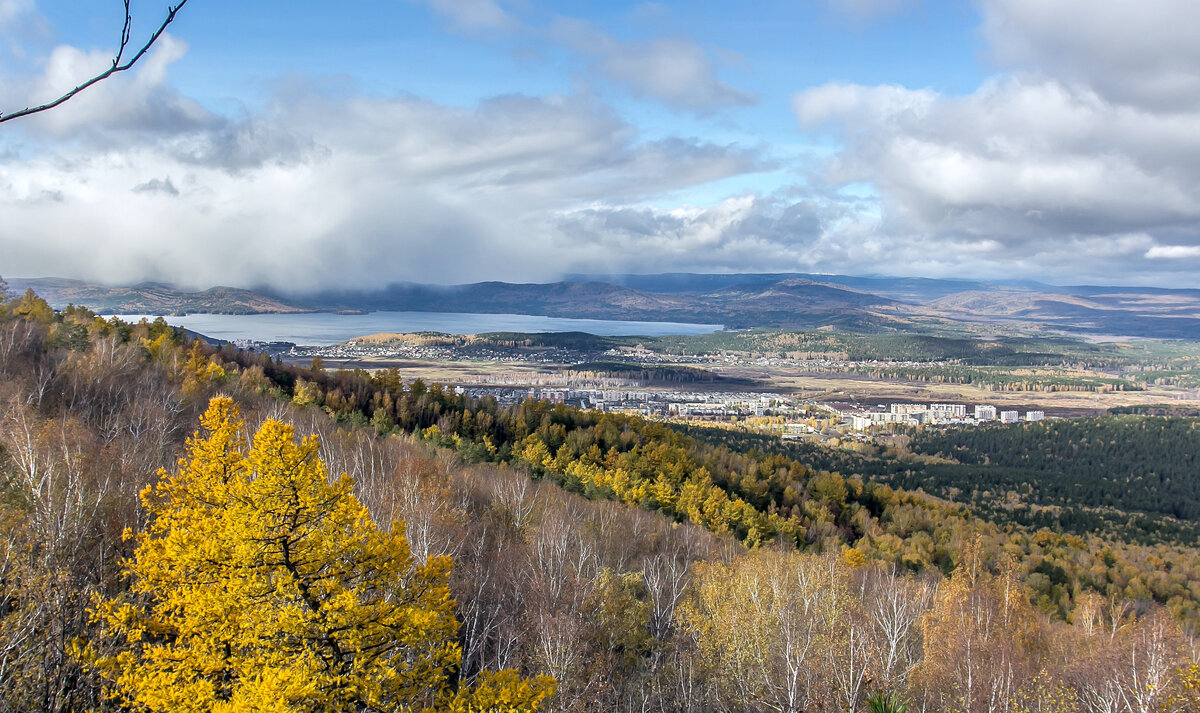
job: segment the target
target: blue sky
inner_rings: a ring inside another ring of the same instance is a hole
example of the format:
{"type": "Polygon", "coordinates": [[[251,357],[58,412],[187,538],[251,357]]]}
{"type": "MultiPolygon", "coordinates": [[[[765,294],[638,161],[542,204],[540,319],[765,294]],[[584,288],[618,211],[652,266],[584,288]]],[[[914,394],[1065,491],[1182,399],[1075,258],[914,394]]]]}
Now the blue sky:
{"type": "MultiPolygon", "coordinates": [[[[380,285],[394,281],[553,280],[567,272],[798,271],[1200,286],[1200,16],[1187,0],[1108,0],[1086,4],[1056,0],[815,0],[811,2],[539,3],[532,0],[377,0],[341,3],[190,0],[162,42],[134,72],[108,80],[57,111],[0,125],[0,275],[61,275],[113,282],[163,280],[201,288],[214,284],[295,286],[380,285]]],[[[105,1],[0,0],[0,112],[42,100],[105,65],[120,30],[120,3],[105,1]]],[[[166,5],[135,0],[135,43],[160,21],[166,5]]]]}

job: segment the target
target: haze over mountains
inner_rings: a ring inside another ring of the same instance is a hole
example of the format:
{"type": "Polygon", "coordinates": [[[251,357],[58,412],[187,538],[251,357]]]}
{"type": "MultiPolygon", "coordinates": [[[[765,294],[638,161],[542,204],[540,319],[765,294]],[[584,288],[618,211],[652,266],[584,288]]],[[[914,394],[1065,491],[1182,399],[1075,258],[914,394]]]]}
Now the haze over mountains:
{"type": "Polygon", "coordinates": [[[80,304],[105,313],[268,313],[314,311],[400,311],[534,314],[559,317],[720,323],[729,328],[768,327],[803,329],[826,327],[868,331],[925,329],[975,323],[1048,328],[1078,333],[1167,338],[1200,338],[1200,291],[1137,287],[1057,286],[1031,282],[1005,283],[964,280],[804,274],[710,274],[672,273],[651,275],[572,275],[559,282],[522,284],[490,282],[446,286],[400,282],[378,290],[331,290],[290,294],[270,289],[250,290],[220,287],[192,293],[156,283],[114,287],[58,278],[9,280],[14,290],[33,289],[54,305],[80,304]]]}

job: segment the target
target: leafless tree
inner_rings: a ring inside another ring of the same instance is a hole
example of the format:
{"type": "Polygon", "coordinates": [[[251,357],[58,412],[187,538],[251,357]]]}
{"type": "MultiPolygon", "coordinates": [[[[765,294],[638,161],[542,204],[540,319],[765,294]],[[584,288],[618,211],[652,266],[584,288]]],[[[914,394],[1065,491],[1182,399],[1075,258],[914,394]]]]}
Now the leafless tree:
{"type": "Polygon", "coordinates": [[[660,640],[666,639],[673,629],[675,613],[690,582],[690,569],[693,562],[701,557],[704,549],[702,540],[692,525],[676,525],[667,532],[660,550],[649,556],[643,562],[642,571],[651,606],[650,619],[651,635],[660,640]]]}
{"type": "Polygon", "coordinates": [[[909,674],[921,659],[920,619],[932,604],[937,588],[936,582],[899,575],[894,565],[890,568],[867,570],[862,585],[864,604],[873,636],[878,644],[876,650],[883,686],[905,686],[909,674]]]}
{"type": "Polygon", "coordinates": [[[531,482],[528,477],[522,474],[510,471],[497,471],[490,483],[492,502],[508,514],[514,527],[519,529],[528,525],[532,517],[535,500],[533,496],[531,482]]]}
{"type": "Polygon", "coordinates": [[[130,7],[130,0],[124,0],[124,20],[117,52],[110,66],[53,100],[17,111],[6,114],[0,113],[0,123],[56,108],[90,87],[108,78],[114,74],[128,70],[144,57],[153,45],[158,41],[188,0],[181,0],[178,4],[168,6],[166,17],[142,47],[129,56],[132,25],[132,15],[130,7]]]}

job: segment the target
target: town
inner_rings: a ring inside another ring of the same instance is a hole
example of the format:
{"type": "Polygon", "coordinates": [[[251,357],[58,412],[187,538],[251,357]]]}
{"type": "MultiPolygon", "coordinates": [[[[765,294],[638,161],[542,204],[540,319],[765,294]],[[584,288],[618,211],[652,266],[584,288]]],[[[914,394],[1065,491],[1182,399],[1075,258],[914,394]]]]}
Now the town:
{"type": "Polygon", "coordinates": [[[969,427],[992,423],[1036,422],[1046,418],[1044,409],[1001,407],[984,403],[930,403],[910,402],[870,403],[830,399],[830,395],[800,395],[767,390],[761,385],[720,376],[720,366],[801,366],[807,372],[844,372],[884,366],[931,366],[935,364],[904,361],[856,362],[836,359],[751,356],[725,353],[684,355],[663,354],[635,346],[598,350],[570,348],[531,349],[450,335],[424,334],[385,339],[362,338],[328,346],[294,346],[272,350],[286,360],[301,364],[317,358],[328,367],[377,369],[406,359],[414,362],[473,365],[468,370],[436,378],[453,389],[476,398],[494,398],[503,406],[531,399],[598,411],[636,414],[650,419],[709,424],[775,434],[784,439],[848,439],[862,441],[919,427],[969,427]],[[590,370],[599,364],[649,368],[663,364],[717,369],[710,372],[719,382],[689,385],[671,384],[590,370]],[[495,370],[487,365],[529,365],[529,370],[506,368],[495,370]]]}
{"type": "Polygon", "coordinates": [[[508,385],[464,386],[452,388],[475,398],[493,397],[502,405],[511,405],[527,399],[542,400],[586,409],[637,414],[646,418],[740,426],[753,430],[774,432],[786,440],[812,436],[839,437],[851,434],[866,436],[875,433],[887,433],[919,426],[969,427],[994,422],[1005,424],[1043,421],[1046,417],[1042,410],[998,410],[994,405],[951,403],[898,403],[877,406],[871,411],[856,403],[803,400],[777,393],[731,392],[720,393],[644,388],[617,388],[525,387],[513,383],[508,385]]]}

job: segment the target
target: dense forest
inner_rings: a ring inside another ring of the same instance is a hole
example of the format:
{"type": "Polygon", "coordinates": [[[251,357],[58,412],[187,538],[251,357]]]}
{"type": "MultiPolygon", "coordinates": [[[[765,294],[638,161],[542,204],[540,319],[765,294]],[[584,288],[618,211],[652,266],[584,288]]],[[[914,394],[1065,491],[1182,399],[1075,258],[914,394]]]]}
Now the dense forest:
{"type": "Polygon", "coordinates": [[[1200,520],[1200,418],[1112,416],[1095,419],[1071,419],[965,429],[923,430],[909,444],[913,452],[934,455],[985,468],[972,468],[970,472],[980,486],[1007,489],[1019,486],[1029,488],[1029,498],[1045,504],[1080,505],[1162,514],[1191,521],[1200,520]]]}
{"type": "Polygon", "coordinates": [[[664,364],[643,364],[624,362],[587,362],[565,367],[564,371],[570,375],[589,379],[609,377],[633,380],[641,384],[653,385],[670,384],[708,384],[719,383],[727,387],[750,385],[752,381],[728,377],[711,370],[686,365],[664,364]]]}
{"type": "Polygon", "coordinates": [[[126,325],[73,307],[57,313],[31,293],[0,307],[0,710],[276,710],[837,711],[918,709],[932,711],[1194,711],[1200,703],[1200,642],[1194,634],[1200,602],[1200,561],[1192,547],[1135,544],[990,522],[963,505],[894,487],[852,467],[871,459],[703,438],[630,416],[586,412],[534,400],[507,408],[383,370],[373,374],[288,366],[253,352],[190,343],[163,322],[126,325]]]}
{"type": "Polygon", "coordinates": [[[864,478],[970,505],[976,515],[997,524],[1018,524],[1079,535],[1102,534],[1127,542],[1149,544],[1172,543],[1193,546],[1200,541],[1200,524],[1194,463],[1200,448],[1195,435],[1200,423],[1196,413],[1162,417],[1132,416],[1067,419],[955,429],[927,428],[893,436],[890,445],[849,444],[841,448],[829,448],[802,441],[778,441],[778,437],[760,433],[677,424],[672,427],[692,437],[739,451],[768,450],[785,454],[816,469],[858,474],[864,478]]]}
{"type": "Polygon", "coordinates": [[[1193,546],[1200,541],[1200,504],[1196,458],[1200,457],[1200,418],[1124,415],[1090,419],[1053,420],[1026,424],[996,425],[967,429],[928,429],[918,432],[906,446],[912,453],[932,458],[877,461],[865,469],[900,487],[915,488],[971,504],[976,512],[995,521],[1019,523],[1085,535],[1096,531],[1111,534],[1126,542],[1157,543],[1172,542],[1193,546]]]}
{"type": "Polygon", "coordinates": [[[946,365],[933,367],[914,367],[898,366],[858,368],[854,372],[877,378],[928,383],[972,384],[988,390],[1002,391],[1057,392],[1069,391],[1086,392],[1141,391],[1142,385],[1126,379],[1101,376],[1059,369],[1037,368],[1016,369],[1004,367],[946,365]]]}

